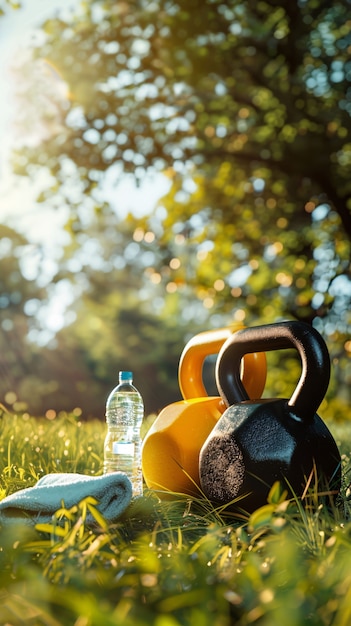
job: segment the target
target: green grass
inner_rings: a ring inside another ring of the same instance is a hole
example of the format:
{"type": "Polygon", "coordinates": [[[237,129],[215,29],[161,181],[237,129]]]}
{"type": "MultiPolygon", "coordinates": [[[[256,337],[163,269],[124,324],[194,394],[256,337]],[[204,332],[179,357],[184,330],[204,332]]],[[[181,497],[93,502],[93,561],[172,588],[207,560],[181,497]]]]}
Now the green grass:
{"type": "MultiPolygon", "coordinates": [[[[224,626],[235,625],[283,626],[319,625],[348,626],[351,622],[351,529],[347,485],[350,468],[351,424],[340,423],[329,425],[341,450],[345,485],[339,507],[328,511],[312,491],[303,504],[297,500],[288,503],[277,486],[272,489],[268,504],[247,519],[236,518],[213,506],[204,499],[192,499],[178,494],[170,501],[161,501],[155,492],[146,491],[143,497],[134,501],[114,526],[109,526],[96,514],[97,522],[93,529],[86,524],[87,501],[70,510],[60,510],[61,526],[54,522],[44,531],[21,525],[0,530],[0,626],[67,626],[224,626]]],[[[100,422],[83,422],[73,415],[62,414],[51,421],[2,411],[0,440],[1,498],[17,489],[32,486],[44,473],[70,471],[97,475],[102,472],[102,453],[105,425],[100,422]]]]}

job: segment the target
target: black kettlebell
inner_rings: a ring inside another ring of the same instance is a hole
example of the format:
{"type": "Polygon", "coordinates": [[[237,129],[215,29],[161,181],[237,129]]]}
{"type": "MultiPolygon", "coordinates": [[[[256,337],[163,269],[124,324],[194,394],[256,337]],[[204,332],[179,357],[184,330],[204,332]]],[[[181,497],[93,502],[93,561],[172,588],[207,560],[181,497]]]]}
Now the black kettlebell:
{"type": "MultiPolygon", "coordinates": [[[[330,377],[330,360],[327,347],[320,333],[305,323],[294,321],[273,324],[243,329],[232,335],[221,348],[216,362],[216,382],[221,395],[229,407],[223,414],[201,448],[199,460],[199,471],[202,490],[209,500],[226,505],[237,499],[229,508],[240,508],[250,512],[267,503],[269,488],[279,480],[290,493],[302,497],[312,471],[316,474],[320,491],[328,490],[335,497],[341,486],[341,458],[336,444],[329,430],[316,412],[327,390],[330,377]],[[277,350],[296,347],[301,359],[302,371],[296,388],[290,399],[271,399],[249,400],[240,378],[240,362],[245,353],[277,350]]],[[[316,482],[313,476],[312,485],[316,482]]]]}

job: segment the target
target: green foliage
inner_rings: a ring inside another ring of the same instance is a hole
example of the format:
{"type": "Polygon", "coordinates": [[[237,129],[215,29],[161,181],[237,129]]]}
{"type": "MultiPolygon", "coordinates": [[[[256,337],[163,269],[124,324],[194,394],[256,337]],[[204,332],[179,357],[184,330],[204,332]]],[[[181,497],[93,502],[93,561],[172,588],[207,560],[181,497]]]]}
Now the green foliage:
{"type": "MultiPolygon", "coordinates": [[[[175,397],[177,363],[187,335],[239,319],[248,324],[270,323],[283,318],[304,320],[314,325],[326,338],[334,367],[330,395],[340,407],[350,404],[350,247],[351,233],[350,120],[351,116],[348,1],[305,0],[297,3],[269,0],[261,2],[164,0],[121,3],[97,0],[80,4],[79,11],[49,19],[43,26],[44,37],[36,40],[26,62],[17,67],[23,105],[16,118],[24,144],[13,155],[13,168],[19,175],[48,177],[39,199],[48,209],[69,208],[66,230],[69,239],[52,282],[72,289],[71,326],[57,338],[58,366],[46,383],[54,386],[66,360],[75,364],[63,381],[80,406],[79,394],[91,400],[103,396],[101,382],[110,383],[112,344],[125,363],[130,358],[145,382],[145,398],[152,380],[166,392],[159,399],[147,397],[148,411],[156,411],[175,397]],[[170,190],[150,215],[119,219],[118,182],[128,173],[139,183],[147,173],[157,171],[169,180],[170,190]],[[106,183],[112,188],[114,209],[107,205],[104,193],[106,183]]],[[[276,375],[267,392],[276,395],[285,385],[276,375]]],[[[60,388],[48,395],[58,408],[60,388]]],[[[27,398],[31,378],[23,382],[27,398]]],[[[280,372],[284,356],[276,365],[280,372]]],[[[35,371],[37,383],[43,373],[35,371]]],[[[42,362],[51,361],[48,352],[42,362]]]]}
{"type": "MultiPolygon", "coordinates": [[[[351,551],[348,492],[344,489],[339,508],[327,510],[312,491],[303,502],[286,500],[286,493],[276,484],[272,489],[266,506],[244,519],[223,510],[217,510],[206,500],[177,495],[172,500],[160,501],[156,492],[146,491],[143,497],[134,500],[119,520],[109,527],[97,511],[95,500],[87,498],[70,509],[63,507],[54,515],[51,524],[31,528],[25,525],[3,526],[0,538],[0,589],[2,622],[14,625],[61,626],[68,624],[146,626],[185,626],[197,623],[206,626],[241,626],[258,623],[268,626],[307,624],[315,626],[347,625],[350,618],[349,603],[351,551]],[[95,523],[87,523],[88,511],[94,516],[95,523]]],[[[52,420],[4,412],[1,416],[2,497],[15,490],[33,485],[44,471],[78,471],[89,474],[100,474],[102,466],[101,453],[105,429],[100,422],[81,423],[74,415],[64,415],[52,420]]],[[[334,427],[342,454],[346,480],[350,465],[350,426],[334,427]]]]}
{"type": "Polygon", "coordinates": [[[0,247],[0,345],[2,352],[0,367],[0,397],[3,401],[15,394],[14,410],[27,408],[32,413],[39,415],[49,409],[71,411],[77,406],[89,417],[103,417],[107,395],[116,384],[119,369],[127,368],[133,371],[135,381],[143,396],[146,413],[158,411],[170,402],[180,399],[177,375],[178,362],[188,334],[192,334],[189,322],[177,316],[178,306],[174,300],[165,307],[160,293],[151,298],[142,281],[143,272],[151,269],[150,264],[156,256],[149,245],[142,250],[134,235],[135,224],[128,219],[120,221],[110,215],[103,223],[95,222],[69,246],[62,258],[53,281],[41,288],[37,285],[46,281],[42,258],[33,263],[33,247],[19,234],[4,226],[0,228],[2,239],[0,247]],[[57,298],[56,288],[61,293],[70,292],[73,301],[69,309],[70,321],[48,346],[40,346],[41,333],[45,334],[46,310],[51,298],[57,298]],[[25,278],[28,266],[37,267],[31,280],[25,278]],[[96,257],[92,256],[91,251],[97,251],[96,257]]]}
{"type": "MultiPolygon", "coordinates": [[[[8,391],[14,387],[23,373],[29,371],[32,363],[31,355],[23,348],[29,332],[37,326],[36,314],[40,305],[40,301],[45,299],[46,290],[26,275],[26,266],[33,253],[31,244],[20,234],[5,225],[0,225],[0,349],[1,353],[0,372],[0,378],[3,390],[8,391]]],[[[42,259],[36,257],[39,267],[42,259]]]]}

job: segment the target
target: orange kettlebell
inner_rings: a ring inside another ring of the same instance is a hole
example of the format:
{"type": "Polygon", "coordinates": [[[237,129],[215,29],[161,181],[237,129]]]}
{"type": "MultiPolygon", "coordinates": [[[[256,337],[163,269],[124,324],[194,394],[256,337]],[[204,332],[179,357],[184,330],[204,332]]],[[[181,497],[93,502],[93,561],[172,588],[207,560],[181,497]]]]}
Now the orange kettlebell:
{"type": "MultiPolygon", "coordinates": [[[[181,355],[178,370],[178,380],[183,399],[162,409],[144,439],[142,447],[142,469],[146,485],[150,488],[165,492],[185,493],[191,495],[200,495],[199,462],[199,454],[201,447],[227,407],[220,396],[208,396],[203,381],[202,371],[205,358],[218,353],[226,340],[234,333],[245,327],[240,323],[236,323],[224,328],[202,332],[193,337],[186,345],[181,355]]],[[[250,398],[260,398],[264,388],[266,379],[266,360],[264,352],[245,354],[241,376],[250,398]]],[[[163,497],[168,495],[164,492],[163,497]]]]}

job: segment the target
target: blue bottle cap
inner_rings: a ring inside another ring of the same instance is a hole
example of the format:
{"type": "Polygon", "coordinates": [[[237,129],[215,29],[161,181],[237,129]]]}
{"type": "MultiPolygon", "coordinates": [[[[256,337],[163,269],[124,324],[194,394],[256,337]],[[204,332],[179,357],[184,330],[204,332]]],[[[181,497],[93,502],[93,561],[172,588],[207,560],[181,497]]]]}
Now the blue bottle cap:
{"type": "Polygon", "coordinates": [[[128,381],[133,379],[133,373],[129,371],[120,371],[119,374],[119,380],[122,381],[128,381]]]}

